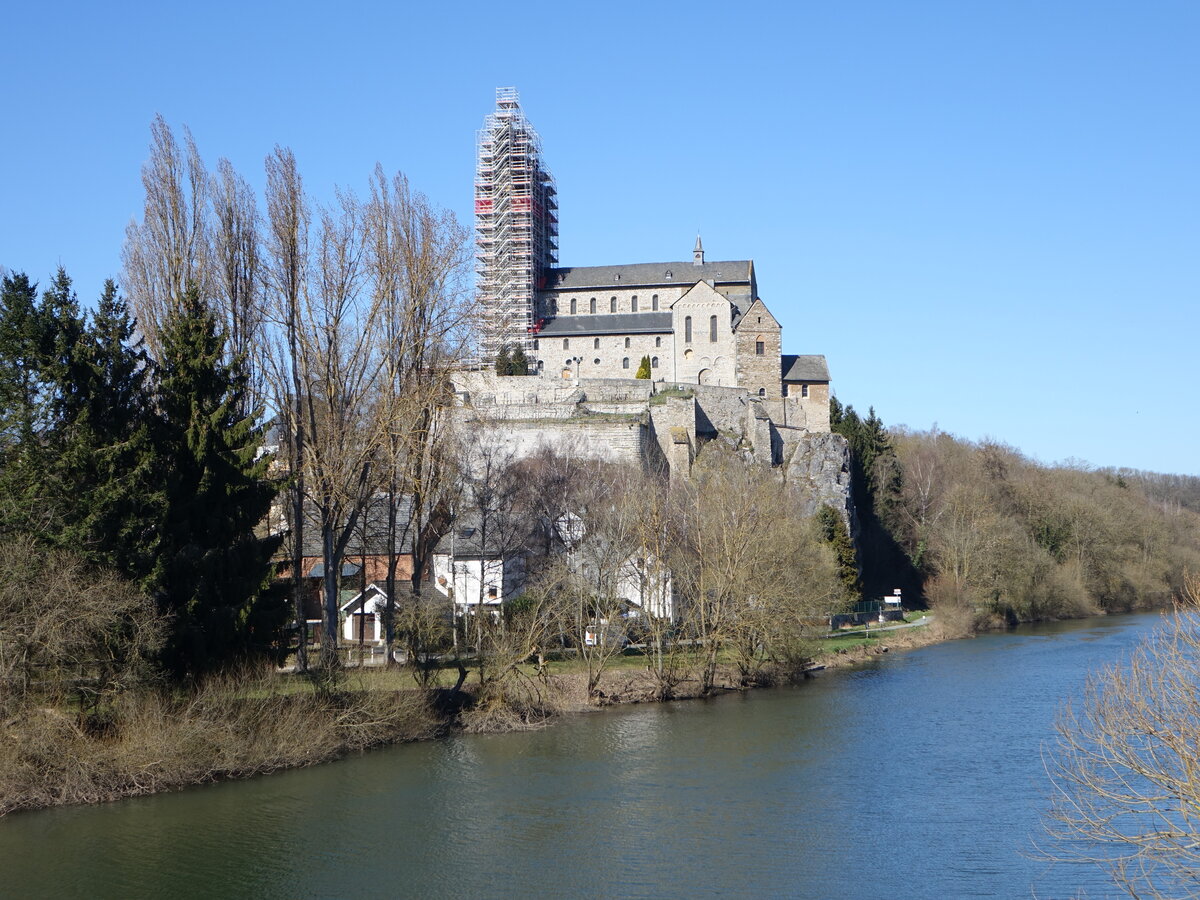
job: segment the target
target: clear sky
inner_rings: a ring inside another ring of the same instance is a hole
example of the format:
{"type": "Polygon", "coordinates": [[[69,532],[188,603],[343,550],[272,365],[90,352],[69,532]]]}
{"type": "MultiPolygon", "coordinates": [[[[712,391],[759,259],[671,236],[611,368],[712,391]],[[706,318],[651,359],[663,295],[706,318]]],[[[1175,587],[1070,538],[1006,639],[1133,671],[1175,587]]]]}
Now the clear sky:
{"type": "Polygon", "coordinates": [[[826,354],[838,397],[864,411],[872,404],[885,422],[1001,440],[1038,459],[1200,474],[1197,326],[1200,322],[1200,2],[995,0],[684,3],[126,3],[106,4],[15,4],[0,15],[5,36],[0,85],[6,124],[0,146],[0,264],[46,283],[61,261],[88,303],[119,269],[124,227],[141,209],[140,167],[148,155],[150,121],[159,112],[177,130],[187,124],[211,167],[224,155],[255,185],[262,185],[262,160],[276,143],[292,147],[311,193],[328,199],[335,184],[361,189],[377,160],[470,223],[475,135],[500,85],[517,86],[559,184],[562,263],[574,265],[685,260],[699,230],[709,259],[755,259],[761,295],[784,326],[784,352],[826,354]]]}

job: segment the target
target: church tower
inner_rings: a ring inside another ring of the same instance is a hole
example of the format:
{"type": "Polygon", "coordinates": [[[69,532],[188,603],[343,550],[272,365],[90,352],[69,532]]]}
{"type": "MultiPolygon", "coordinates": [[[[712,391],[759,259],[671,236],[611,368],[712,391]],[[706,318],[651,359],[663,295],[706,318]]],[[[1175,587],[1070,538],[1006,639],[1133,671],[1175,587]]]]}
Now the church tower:
{"type": "Polygon", "coordinates": [[[547,270],[557,264],[558,244],[557,198],[554,179],[543,163],[539,136],[522,113],[516,88],[497,88],[495,110],[487,116],[477,141],[478,152],[475,188],[476,267],[482,326],[481,351],[484,363],[492,360],[503,346],[531,349],[536,319],[535,299],[547,270]]]}

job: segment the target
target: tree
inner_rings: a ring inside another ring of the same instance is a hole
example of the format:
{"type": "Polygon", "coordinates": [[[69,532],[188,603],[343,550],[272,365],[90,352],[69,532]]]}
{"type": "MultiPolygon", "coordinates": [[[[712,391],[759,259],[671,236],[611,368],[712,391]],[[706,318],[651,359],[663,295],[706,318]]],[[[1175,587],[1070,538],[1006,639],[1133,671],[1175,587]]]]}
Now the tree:
{"type": "Polygon", "coordinates": [[[159,327],[172,307],[180,302],[189,286],[195,286],[203,299],[209,297],[210,264],[208,191],[209,178],[190,132],[184,128],[184,144],[181,148],[170,127],[161,115],[157,115],[151,125],[151,156],[141,171],[145,197],[142,223],[129,223],[122,255],[125,285],[142,332],[151,351],[157,351],[159,327]]]}
{"type": "Polygon", "coordinates": [[[266,160],[268,233],[265,246],[265,271],[271,297],[271,310],[283,333],[271,347],[267,357],[280,429],[287,449],[288,493],[288,539],[290,543],[293,613],[298,632],[297,665],[302,672],[308,669],[307,644],[307,618],[304,606],[303,539],[305,527],[304,504],[304,467],[306,436],[303,409],[304,387],[301,374],[300,333],[301,300],[307,283],[309,208],[294,156],[290,150],[277,146],[266,160]]]}
{"type": "Polygon", "coordinates": [[[647,355],[642,357],[642,358],[635,376],[637,379],[648,380],[651,378],[651,372],[650,357],[647,355]]]}
{"type": "Polygon", "coordinates": [[[833,551],[838,569],[838,576],[843,588],[845,599],[852,603],[861,599],[862,589],[854,546],[842,517],[829,504],[823,504],[817,514],[817,519],[823,539],[833,551]]]}
{"type": "Polygon", "coordinates": [[[162,611],[174,616],[163,658],[176,675],[201,674],[234,659],[278,648],[283,623],[282,606],[270,589],[271,559],[279,539],[258,537],[254,530],[265,517],[277,490],[266,476],[271,457],[260,454],[262,430],[253,416],[244,416],[246,379],[237,361],[225,362],[224,336],[218,332],[215,318],[192,286],[167,316],[161,329],[157,401],[160,417],[154,438],[162,474],[163,515],[156,563],[147,582],[162,611]]]}
{"type": "Polygon", "coordinates": [[[1058,722],[1058,740],[1048,765],[1057,795],[1048,826],[1052,842],[1046,853],[1053,859],[1101,865],[1118,888],[1131,897],[1194,897],[1200,890],[1200,779],[1196,779],[1197,743],[1200,733],[1200,576],[1188,577],[1185,601],[1165,617],[1159,630],[1142,641],[1126,666],[1112,666],[1090,678],[1081,703],[1067,705],[1058,722]]]}
{"type": "Polygon", "coordinates": [[[506,376],[511,374],[512,361],[509,346],[504,343],[497,353],[495,364],[495,370],[498,375],[506,376]]]}

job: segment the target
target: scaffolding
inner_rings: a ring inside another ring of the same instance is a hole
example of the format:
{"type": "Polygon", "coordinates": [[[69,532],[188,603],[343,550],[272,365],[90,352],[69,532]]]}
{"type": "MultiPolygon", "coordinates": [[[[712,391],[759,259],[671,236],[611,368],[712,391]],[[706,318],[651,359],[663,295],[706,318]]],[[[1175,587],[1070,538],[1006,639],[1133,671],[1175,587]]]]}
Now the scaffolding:
{"type": "Polygon", "coordinates": [[[531,349],[539,318],[536,306],[537,291],[544,287],[545,272],[558,262],[557,194],[554,179],[543,163],[539,136],[522,113],[516,88],[497,88],[495,112],[490,113],[477,137],[477,165],[475,187],[476,266],[482,324],[481,349],[483,362],[493,359],[502,347],[531,349]]]}

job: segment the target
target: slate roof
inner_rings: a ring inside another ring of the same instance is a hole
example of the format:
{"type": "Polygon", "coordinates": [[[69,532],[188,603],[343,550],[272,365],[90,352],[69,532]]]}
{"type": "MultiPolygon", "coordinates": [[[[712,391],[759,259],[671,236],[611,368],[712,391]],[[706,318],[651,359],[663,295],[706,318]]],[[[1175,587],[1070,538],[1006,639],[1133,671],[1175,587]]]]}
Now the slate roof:
{"type": "Polygon", "coordinates": [[[829,382],[830,378],[826,358],[822,355],[781,355],[782,380],[788,382],[797,381],[820,382],[829,382]]]}
{"type": "Polygon", "coordinates": [[[710,280],[720,283],[749,283],[752,278],[752,261],[748,260],[706,262],[698,265],[690,261],[583,267],[561,267],[548,270],[544,290],[548,291],[590,288],[621,288],[692,284],[702,280],[710,280]]]}
{"type": "MultiPolygon", "coordinates": [[[[387,541],[388,504],[386,494],[373,497],[367,509],[354,529],[345,549],[344,556],[383,555],[388,554],[387,541]]],[[[319,520],[312,506],[306,503],[302,550],[303,556],[310,558],[323,556],[323,551],[319,520]]],[[[398,501],[397,520],[396,551],[406,555],[411,549],[411,534],[408,528],[411,515],[411,498],[405,497],[398,501]]]]}
{"type": "Polygon", "coordinates": [[[578,335],[668,333],[672,331],[672,313],[659,312],[589,315],[560,316],[548,321],[536,337],[566,337],[578,335]]]}

